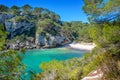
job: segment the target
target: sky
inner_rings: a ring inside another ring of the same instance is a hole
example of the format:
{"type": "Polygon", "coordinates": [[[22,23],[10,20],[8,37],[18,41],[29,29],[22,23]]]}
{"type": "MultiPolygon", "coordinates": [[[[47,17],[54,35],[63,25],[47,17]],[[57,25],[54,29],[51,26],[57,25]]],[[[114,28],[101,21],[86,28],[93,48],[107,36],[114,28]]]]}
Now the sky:
{"type": "Polygon", "coordinates": [[[0,4],[1,4],[5,5],[9,7],[13,5],[20,6],[24,6],[22,5],[28,4],[33,7],[41,7],[46,8],[58,14],[59,15],[60,15],[62,21],[79,21],[88,22],[87,17],[87,16],[82,9],[83,4],[84,6],[83,0],[0,0],[0,4]]]}

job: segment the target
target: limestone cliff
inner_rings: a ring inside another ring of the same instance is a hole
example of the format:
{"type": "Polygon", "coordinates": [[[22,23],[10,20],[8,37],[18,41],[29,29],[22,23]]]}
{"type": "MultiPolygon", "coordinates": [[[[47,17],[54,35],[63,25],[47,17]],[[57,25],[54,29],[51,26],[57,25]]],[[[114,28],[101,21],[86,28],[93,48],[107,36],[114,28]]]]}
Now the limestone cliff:
{"type": "Polygon", "coordinates": [[[44,30],[43,28],[43,32],[45,33],[39,33],[39,35],[36,31],[36,23],[37,21],[35,15],[26,15],[24,14],[20,15],[22,14],[17,15],[11,14],[0,14],[0,22],[5,25],[4,26],[6,30],[9,34],[8,33],[8,38],[10,38],[10,41],[8,42],[7,43],[7,47],[10,48],[14,49],[27,48],[31,49],[34,48],[42,48],[55,47],[61,45],[67,44],[68,43],[72,41],[66,36],[61,33],[60,32],[60,27],[59,27],[55,25],[50,24],[48,29],[46,26],[44,30]],[[16,39],[14,38],[17,36],[19,37],[21,35],[23,34],[28,35],[24,37],[24,40],[16,39]],[[27,37],[31,37],[33,38],[31,42],[30,39],[26,39],[27,37]],[[11,38],[15,40],[11,42],[11,38]],[[32,33],[30,32],[33,31],[32,33]],[[33,20],[35,21],[32,21],[33,20]]]}

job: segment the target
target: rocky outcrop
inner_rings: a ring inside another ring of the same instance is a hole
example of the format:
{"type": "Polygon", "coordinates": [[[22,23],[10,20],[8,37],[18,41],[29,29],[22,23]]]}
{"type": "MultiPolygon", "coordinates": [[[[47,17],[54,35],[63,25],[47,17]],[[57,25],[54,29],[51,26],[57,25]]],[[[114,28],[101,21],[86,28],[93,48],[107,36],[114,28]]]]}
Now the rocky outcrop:
{"type": "MultiPolygon", "coordinates": [[[[15,18],[17,15],[9,14],[0,14],[0,23],[4,24],[5,29],[9,32],[10,35],[11,33],[11,37],[14,37],[15,35],[23,33],[24,31],[28,31],[32,28],[35,27],[34,23],[29,22],[25,20],[21,22],[22,21],[16,21],[15,18]]],[[[21,17],[24,15],[21,16],[20,14],[19,17],[21,17]]]]}
{"type": "Polygon", "coordinates": [[[48,48],[60,46],[64,45],[68,43],[69,43],[69,42],[66,37],[59,34],[58,34],[54,36],[53,36],[50,34],[44,35],[46,34],[39,34],[41,35],[37,35],[37,37],[35,38],[37,38],[35,42],[34,43],[34,38],[32,41],[28,40],[22,41],[17,40],[13,43],[11,43],[11,42],[6,44],[8,49],[13,49],[17,50],[22,48],[29,49],[35,49],[48,48]]]}
{"type": "Polygon", "coordinates": [[[7,19],[10,19],[14,17],[14,15],[12,14],[0,14],[0,22],[4,24],[7,19]]]}
{"type": "Polygon", "coordinates": [[[40,49],[42,47],[39,46],[34,44],[34,42],[27,41],[27,40],[23,42],[19,42],[18,39],[16,42],[12,43],[8,43],[7,46],[8,49],[13,49],[18,50],[22,48],[27,49],[40,49]]]}
{"type": "MultiPolygon", "coordinates": [[[[29,49],[36,48],[40,49],[38,48],[44,48],[55,47],[59,45],[63,45],[68,43],[72,41],[66,36],[65,36],[58,32],[60,32],[60,27],[51,25],[51,27],[50,28],[46,28],[44,32],[46,33],[42,34],[44,33],[40,34],[39,33],[38,35],[36,31],[36,35],[34,33],[32,37],[34,38],[34,41],[32,42],[26,40],[22,41],[16,40],[15,42],[7,44],[7,47],[11,49],[17,49],[24,48],[29,49]]],[[[29,20],[27,19],[34,16],[30,15],[27,15],[20,13],[19,15],[7,14],[0,14],[0,22],[4,24],[4,26],[7,32],[9,32],[8,38],[11,39],[24,33],[26,33],[32,35],[32,34],[28,32],[32,31],[30,30],[34,28],[35,30],[35,23],[33,23],[29,20]],[[29,18],[25,19],[23,18],[27,16],[27,17],[29,18]]]]}
{"type": "Polygon", "coordinates": [[[36,42],[36,43],[40,45],[40,46],[49,47],[55,47],[59,45],[63,45],[70,42],[70,40],[69,40],[64,36],[63,36],[60,34],[58,34],[54,35],[54,36],[48,33],[46,34],[39,34],[39,37],[37,33],[36,42]]]}
{"type": "Polygon", "coordinates": [[[5,21],[5,27],[8,32],[10,32],[12,38],[13,37],[17,35],[17,34],[21,34],[25,31],[30,31],[31,27],[32,28],[36,26],[32,23],[26,22],[27,21],[21,22],[15,22],[17,21],[11,22],[7,21],[6,23],[5,21]]]}

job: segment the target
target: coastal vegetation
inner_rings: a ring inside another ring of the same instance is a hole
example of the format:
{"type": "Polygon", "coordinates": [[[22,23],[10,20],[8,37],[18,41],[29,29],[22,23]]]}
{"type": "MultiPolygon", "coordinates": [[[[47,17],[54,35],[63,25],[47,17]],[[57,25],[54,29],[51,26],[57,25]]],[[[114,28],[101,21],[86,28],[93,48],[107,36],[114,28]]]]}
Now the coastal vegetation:
{"type": "Polygon", "coordinates": [[[75,40],[75,41],[80,42],[92,42],[92,41],[89,35],[88,31],[91,26],[90,24],[81,22],[82,21],[75,21],[69,22],[61,21],[60,16],[54,12],[51,11],[47,9],[39,7],[34,7],[34,8],[27,4],[25,6],[19,7],[14,5],[11,7],[10,8],[4,5],[0,5],[1,7],[1,11],[0,13],[1,17],[0,21],[3,25],[4,23],[4,28],[5,28],[8,33],[9,31],[7,38],[6,37],[7,43],[6,47],[11,49],[28,48],[33,48],[50,47],[54,47],[59,45],[63,45],[67,43],[69,43],[75,40]],[[18,45],[18,41],[20,43],[21,45],[18,45]],[[29,45],[26,44],[29,43],[29,45]],[[30,46],[33,45],[35,46],[30,46]],[[40,39],[41,38],[43,39],[40,39]],[[13,45],[15,46],[12,46],[13,45]],[[26,47],[27,46],[29,47],[26,47]]]}
{"type": "MultiPolygon", "coordinates": [[[[48,62],[44,62],[39,66],[42,70],[42,72],[38,74],[34,74],[34,77],[31,78],[31,80],[42,80],[46,79],[48,80],[51,76],[53,80],[80,80],[87,76],[93,71],[96,70],[100,69],[103,73],[101,80],[119,80],[120,78],[120,0],[108,0],[110,1],[102,0],[84,0],[84,4],[83,8],[84,12],[88,15],[89,23],[84,23],[80,21],[65,22],[60,20],[60,16],[53,12],[48,10],[49,9],[39,8],[40,7],[33,8],[29,5],[27,4],[21,7],[15,6],[13,6],[10,8],[4,5],[0,5],[0,15],[5,14],[10,15],[11,13],[13,17],[6,20],[5,21],[1,19],[0,22],[1,23],[0,28],[0,51],[1,49],[0,56],[0,79],[5,80],[20,80],[21,78],[22,73],[23,75],[25,69],[25,65],[20,61],[22,61],[22,57],[19,53],[19,52],[14,50],[10,50],[10,48],[6,45],[9,43],[21,45],[23,44],[19,42],[22,42],[29,41],[31,45],[36,44],[40,47],[46,46],[46,43],[39,43],[39,38],[43,37],[48,41],[47,44],[48,46],[49,41],[52,41],[50,36],[57,36],[58,38],[58,35],[62,36],[62,34],[65,38],[59,45],[66,42],[69,43],[74,41],[77,42],[93,42],[97,45],[96,46],[93,50],[87,53],[81,58],[75,58],[63,61],[59,61],[55,60],[48,62]],[[11,23],[18,22],[22,22],[26,24],[30,23],[33,27],[28,30],[22,30],[27,28],[24,28],[20,27],[20,29],[16,29],[13,24],[13,26],[11,26],[10,31],[7,28],[5,24],[9,23],[7,22],[13,22],[11,23]],[[24,32],[21,33],[17,32],[20,30],[24,32]],[[6,50],[9,49],[8,51],[4,51],[2,50],[6,50]],[[11,34],[14,33],[14,35],[11,34]],[[37,37],[40,36],[42,37],[37,37]]],[[[20,48],[23,53],[25,50],[18,46],[18,50],[20,50],[20,48]]],[[[52,42],[55,43],[55,41],[52,42]]]]}
{"type": "Polygon", "coordinates": [[[1,58],[0,63],[0,79],[3,80],[20,80],[21,78],[21,76],[24,72],[26,66],[23,64],[22,64],[21,60],[22,62],[22,57],[19,53],[18,55],[18,52],[13,50],[11,50],[4,52],[0,53],[0,60],[1,58]]]}
{"type": "Polygon", "coordinates": [[[6,40],[7,33],[4,29],[4,27],[1,23],[0,25],[0,50],[2,50],[5,46],[4,47],[6,40]]]}
{"type": "MultiPolygon", "coordinates": [[[[119,11],[120,7],[119,0],[110,0],[107,2],[106,2],[103,0],[97,0],[99,1],[94,0],[88,1],[90,0],[84,0],[85,5],[83,7],[84,12],[89,15],[90,24],[91,28],[90,26],[88,33],[90,34],[90,37],[96,45],[97,45],[95,49],[94,49],[90,52],[85,54],[84,57],[83,57],[79,59],[74,59],[68,60],[64,62],[59,62],[52,61],[48,63],[43,63],[39,66],[43,69],[43,72],[38,75],[35,76],[35,79],[37,80],[41,78],[42,79],[46,79],[44,78],[49,77],[50,74],[55,74],[53,76],[55,80],[78,80],[83,78],[93,71],[96,70],[101,69],[101,70],[103,73],[102,79],[100,80],[119,80],[120,78],[120,64],[119,66],[120,58],[120,19],[119,11]],[[58,65],[64,66],[62,68],[57,67],[58,65]],[[55,66],[58,68],[54,68],[53,70],[53,65],[55,66]],[[106,4],[104,5],[102,7],[102,4],[106,4]],[[48,76],[43,76],[46,74],[48,76]],[[117,11],[116,13],[113,11],[117,11]],[[71,70],[68,72],[67,71],[71,70]],[[65,73],[66,71],[67,73],[65,73]]],[[[95,80],[97,80],[96,78],[95,80]]]]}

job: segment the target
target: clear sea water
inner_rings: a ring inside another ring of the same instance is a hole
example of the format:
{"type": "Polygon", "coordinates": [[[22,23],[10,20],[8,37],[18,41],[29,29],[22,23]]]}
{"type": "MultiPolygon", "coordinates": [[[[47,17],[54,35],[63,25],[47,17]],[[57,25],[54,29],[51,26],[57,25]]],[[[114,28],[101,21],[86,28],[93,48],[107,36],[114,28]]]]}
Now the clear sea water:
{"type": "Polygon", "coordinates": [[[26,53],[23,57],[22,63],[26,65],[27,66],[25,72],[22,77],[26,79],[24,80],[29,80],[30,75],[30,71],[34,72],[36,74],[41,72],[42,71],[39,66],[41,66],[39,65],[43,62],[48,62],[52,60],[64,60],[62,61],[69,59],[77,57],[76,58],[82,57],[85,52],[86,51],[81,51],[75,50],[64,48],[53,48],[55,49],[50,49],[36,50],[27,50],[26,53]]]}

